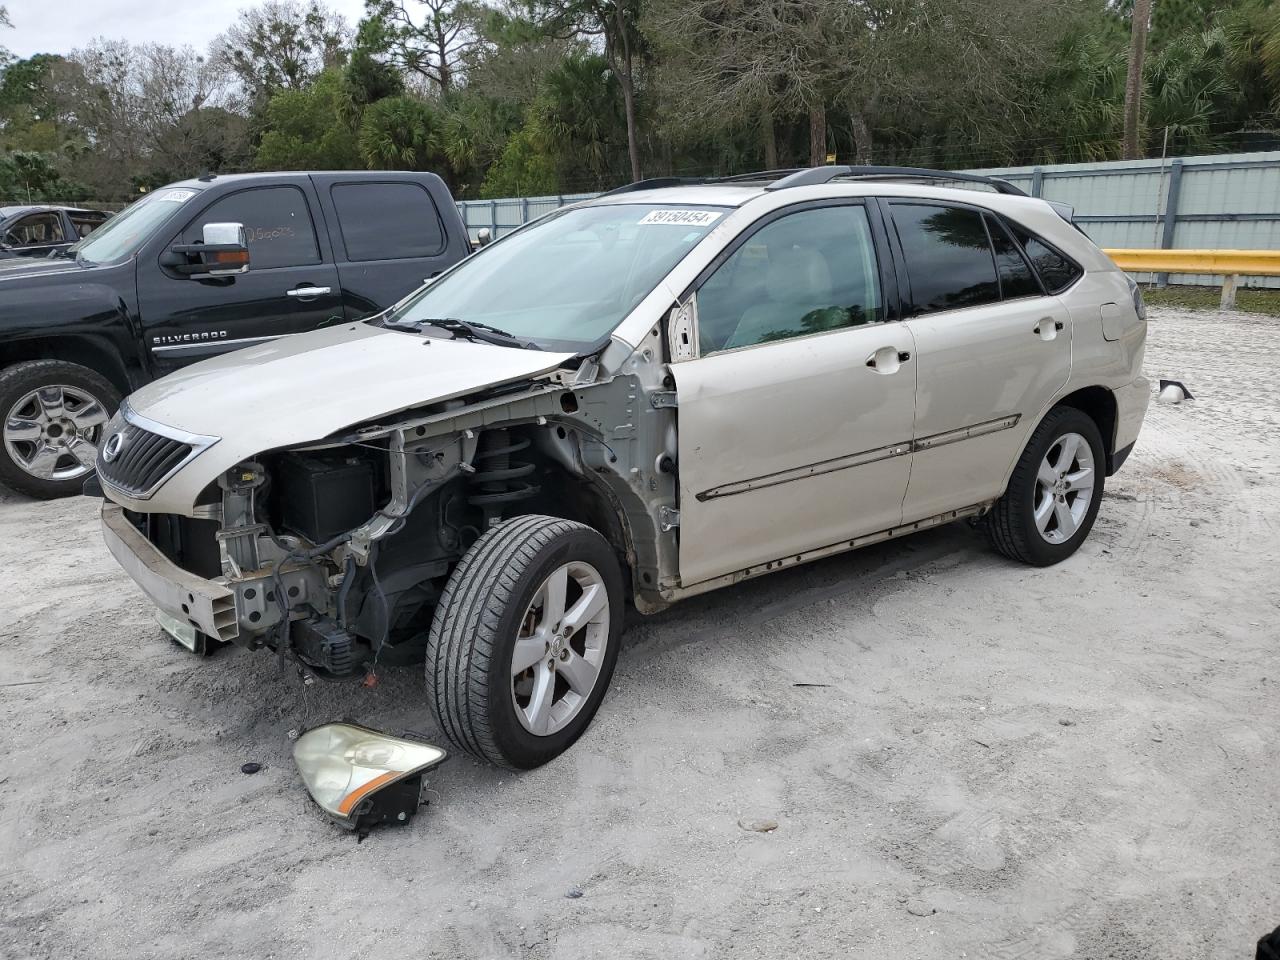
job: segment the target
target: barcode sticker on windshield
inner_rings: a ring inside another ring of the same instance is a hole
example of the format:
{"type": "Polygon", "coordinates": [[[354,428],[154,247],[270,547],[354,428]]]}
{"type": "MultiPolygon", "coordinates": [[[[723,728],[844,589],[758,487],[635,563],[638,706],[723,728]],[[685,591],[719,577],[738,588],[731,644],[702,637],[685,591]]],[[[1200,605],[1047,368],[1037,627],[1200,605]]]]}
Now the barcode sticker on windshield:
{"type": "Polygon", "coordinates": [[[701,227],[709,225],[719,218],[721,214],[709,211],[680,209],[654,210],[648,213],[639,223],[643,225],[666,225],[697,226],[701,227]]]}
{"type": "Polygon", "coordinates": [[[194,190],[175,189],[167,191],[156,198],[160,201],[182,203],[188,200],[196,194],[194,190]]]}

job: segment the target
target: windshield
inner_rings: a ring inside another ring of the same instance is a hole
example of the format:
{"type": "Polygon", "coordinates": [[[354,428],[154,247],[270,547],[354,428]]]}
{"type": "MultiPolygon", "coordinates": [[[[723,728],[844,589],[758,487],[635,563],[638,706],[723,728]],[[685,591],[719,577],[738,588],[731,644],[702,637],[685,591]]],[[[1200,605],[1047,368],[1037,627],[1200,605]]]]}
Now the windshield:
{"type": "Polygon", "coordinates": [[[96,264],[119,264],[133,256],[159,225],[167,220],[190,199],[196,195],[197,191],[188,189],[165,189],[148,195],[105,222],[92,233],[69,248],[69,253],[78,260],[96,264]]]}
{"type": "Polygon", "coordinates": [[[390,311],[383,322],[401,325],[447,319],[496,328],[547,349],[580,351],[610,333],[626,316],[726,213],[728,208],[623,204],[577,208],[552,215],[482,250],[390,311]]]}

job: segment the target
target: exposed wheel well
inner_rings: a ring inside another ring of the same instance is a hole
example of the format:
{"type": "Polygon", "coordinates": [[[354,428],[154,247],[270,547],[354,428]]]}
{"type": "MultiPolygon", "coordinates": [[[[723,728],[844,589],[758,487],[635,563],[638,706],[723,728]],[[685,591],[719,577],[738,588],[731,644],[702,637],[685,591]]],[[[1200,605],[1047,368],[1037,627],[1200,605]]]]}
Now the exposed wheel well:
{"type": "Polygon", "coordinates": [[[1118,413],[1116,401],[1112,391],[1102,386],[1092,386],[1075,391],[1058,401],[1057,406],[1065,406],[1077,409],[1091,417],[1097,425],[1104,441],[1108,477],[1114,473],[1115,439],[1118,413]]]}
{"type": "Polygon", "coordinates": [[[84,366],[106,377],[124,396],[132,391],[133,387],[122,362],[111,350],[90,338],[59,337],[25,339],[6,344],[0,354],[0,368],[31,360],[60,360],[84,366]]]}

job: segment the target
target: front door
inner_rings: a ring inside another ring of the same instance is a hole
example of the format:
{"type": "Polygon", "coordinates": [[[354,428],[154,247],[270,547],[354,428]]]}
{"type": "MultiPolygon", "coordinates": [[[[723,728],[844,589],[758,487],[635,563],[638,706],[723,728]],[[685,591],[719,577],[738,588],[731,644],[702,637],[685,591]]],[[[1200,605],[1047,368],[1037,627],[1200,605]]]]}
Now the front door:
{"type": "Polygon", "coordinates": [[[909,289],[902,291],[917,352],[917,413],[912,474],[904,506],[904,522],[912,522],[999,497],[1008,474],[1034,428],[1068,380],[1071,364],[1071,317],[1063,303],[1046,288],[1000,218],[970,206],[926,201],[890,201],[892,227],[900,244],[909,289]]]}
{"type": "Polygon", "coordinates": [[[72,241],[67,237],[61,213],[56,210],[47,210],[29,214],[18,219],[9,225],[2,242],[8,246],[12,252],[20,256],[37,257],[47,256],[52,251],[66,249],[72,241]]]}
{"type": "Polygon", "coordinates": [[[230,277],[195,279],[172,272],[154,261],[138,263],[138,286],[145,341],[158,374],[206,357],[343,321],[342,294],[325,234],[317,231],[312,206],[303,190],[290,184],[250,188],[220,197],[189,220],[172,243],[200,243],[204,224],[236,222],[245,225],[251,261],[249,273],[230,277]]]}
{"type": "Polygon", "coordinates": [[[781,213],[745,237],[696,292],[698,350],[694,358],[672,364],[678,398],[681,584],[686,586],[898,525],[910,470],[915,388],[914,342],[905,323],[887,322],[880,273],[868,215],[863,204],[841,204],[781,213]]]}

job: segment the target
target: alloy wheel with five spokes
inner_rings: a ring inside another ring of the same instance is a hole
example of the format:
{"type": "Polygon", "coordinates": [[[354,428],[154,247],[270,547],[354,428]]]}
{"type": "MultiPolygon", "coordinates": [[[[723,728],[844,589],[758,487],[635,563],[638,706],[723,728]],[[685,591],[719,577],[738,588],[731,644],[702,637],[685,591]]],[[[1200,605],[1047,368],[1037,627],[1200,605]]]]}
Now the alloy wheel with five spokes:
{"type": "Polygon", "coordinates": [[[1080,528],[1092,503],[1095,480],[1095,463],[1090,445],[1081,434],[1069,432],[1056,439],[1043,458],[1037,473],[1034,517],[1037,530],[1048,543],[1058,544],[1070,540],[1080,528]]]}
{"type": "Polygon", "coordinates": [[[554,569],[539,588],[521,620],[521,628],[514,645],[511,664],[512,696],[517,718],[528,731],[541,737],[556,733],[573,720],[595,689],[609,642],[609,597],[600,573],[587,562],[573,562],[554,569]]]}

